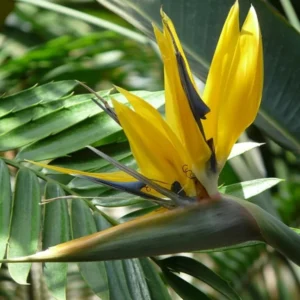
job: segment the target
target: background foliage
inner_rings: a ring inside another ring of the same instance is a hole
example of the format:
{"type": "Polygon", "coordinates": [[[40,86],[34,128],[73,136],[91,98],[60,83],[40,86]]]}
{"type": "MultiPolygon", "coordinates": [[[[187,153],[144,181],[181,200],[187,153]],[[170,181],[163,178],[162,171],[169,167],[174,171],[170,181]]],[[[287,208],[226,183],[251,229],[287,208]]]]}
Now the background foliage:
{"type": "MultiPolygon", "coordinates": [[[[135,166],[125,136],[91,101],[92,95],[75,83],[74,78],[85,82],[104,96],[113,93],[112,84],[135,90],[158,108],[163,104],[162,66],[154,43],[133,26],[137,26],[151,37],[150,21],[159,21],[158,9],[162,3],[166,12],[173,18],[195,68],[195,73],[204,81],[220,29],[232,1],[189,1],[184,10],[181,1],[176,5],[169,1],[153,1],[152,6],[147,6],[147,1],[99,1],[103,6],[93,0],[45,1],[16,1],[14,6],[7,0],[1,11],[0,56],[0,149],[3,159],[0,165],[1,199],[11,199],[0,203],[1,225],[0,232],[0,254],[4,256],[6,238],[10,236],[22,241],[23,248],[9,244],[7,257],[24,255],[37,251],[42,240],[43,248],[106,228],[115,224],[108,214],[122,222],[156,208],[142,199],[118,194],[106,188],[78,178],[46,172],[22,163],[22,159],[43,160],[54,159],[53,164],[95,172],[111,170],[111,166],[85,149],[85,145],[91,144],[130,166],[135,166]],[[42,197],[51,198],[67,193],[85,196],[101,196],[97,199],[89,200],[58,201],[42,206],[37,205],[42,197]],[[195,20],[194,11],[205,15],[195,20]],[[131,25],[109,9],[118,13],[134,25],[131,25]],[[194,34],[188,34],[191,26],[196,29],[194,34]],[[101,205],[101,215],[95,205],[101,205]],[[194,5],[203,5],[196,10],[194,5]],[[206,34],[206,40],[200,34],[206,34]]],[[[175,299],[177,294],[184,299],[251,299],[296,299],[300,292],[299,268],[273,249],[262,244],[250,247],[207,253],[192,254],[192,258],[138,259],[108,262],[71,264],[19,265],[2,265],[0,276],[0,294],[5,299],[64,299],[67,290],[67,299],[87,299],[99,296],[103,299],[175,299]],[[28,281],[31,285],[19,285],[28,281]]],[[[258,11],[265,45],[266,83],[263,106],[259,118],[240,140],[244,141],[253,140],[266,144],[229,161],[221,175],[220,184],[227,185],[263,177],[276,177],[286,179],[279,186],[249,199],[292,227],[299,227],[299,125],[299,52],[300,44],[298,18],[300,9],[298,1],[268,1],[254,0],[254,4],[258,11]],[[292,3],[288,8],[284,3],[292,3]]],[[[250,1],[240,1],[244,11],[250,1]]]]}

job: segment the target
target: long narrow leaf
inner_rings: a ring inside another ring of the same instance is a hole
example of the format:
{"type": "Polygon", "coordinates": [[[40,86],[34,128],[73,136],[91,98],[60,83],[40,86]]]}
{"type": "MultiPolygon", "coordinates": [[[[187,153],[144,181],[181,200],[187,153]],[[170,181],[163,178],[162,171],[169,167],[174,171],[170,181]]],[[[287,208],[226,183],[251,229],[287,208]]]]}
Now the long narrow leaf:
{"type": "Polygon", "coordinates": [[[185,273],[195,277],[211,286],[213,288],[225,296],[228,300],[240,299],[240,298],[228,283],[223,279],[207,267],[194,259],[188,257],[180,256],[175,256],[163,260],[158,263],[168,268],[173,271],[185,273]]]}
{"type": "MultiPolygon", "coordinates": [[[[40,228],[40,217],[41,215],[39,202],[41,198],[40,191],[40,187],[37,178],[33,172],[25,168],[21,168],[17,174],[14,198],[13,214],[12,216],[11,231],[7,256],[9,258],[22,255],[29,255],[37,251],[40,228]]],[[[13,279],[20,284],[26,284],[26,280],[32,264],[28,264],[13,265],[9,265],[9,271],[13,279]]]]}
{"type": "MultiPolygon", "coordinates": [[[[103,299],[109,299],[109,292],[107,275],[104,263],[102,262],[93,263],[87,262],[80,262],[79,267],[80,271],[84,279],[94,292],[98,295],[103,299]]],[[[72,229],[73,237],[77,238],[91,234],[97,232],[96,225],[91,211],[83,201],[78,200],[74,200],[72,203],[71,219],[72,225],[72,229]]]]}
{"type": "MultiPolygon", "coordinates": [[[[0,159],[0,257],[3,258],[5,254],[6,249],[9,236],[10,227],[10,223],[12,203],[11,187],[10,180],[10,176],[8,168],[4,162],[4,161],[0,159]]],[[[1,268],[1,263],[0,266],[1,268]]]]}
{"type": "Polygon", "coordinates": [[[260,178],[262,179],[258,179],[247,181],[242,182],[230,185],[221,187],[220,192],[233,196],[244,199],[247,199],[257,195],[268,189],[269,189],[282,181],[282,179],[274,178],[260,178]]]}
{"type": "Polygon", "coordinates": [[[8,96],[1,98],[0,107],[0,118],[12,112],[16,112],[26,108],[34,106],[41,103],[46,103],[53,100],[58,99],[68,94],[77,84],[75,81],[72,80],[68,81],[55,82],[46,84],[37,87],[33,87],[13,95],[8,96]]]}
{"type": "MultiPolygon", "coordinates": [[[[45,206],[45,210],[43,234],[43,250],[54,245],[68,241],[70,238],[70,227],[68,217],[68,208],[66,200],[62,200],[49,203],[45,206]]],[[[47,263],[44,266],[44,270],[45,280],[51,294],[58,300],[62,300],[66,299],[67,268],[68,270],[67,263],[59,263],[55,264],[47,263]]],[[[56,184],[51,183],[46,185],[45,194],[46,199],[53,198],[65,195],[60,186],[56,184]]]]}
{"type": "Polygon", "coordinates": [[[209,300],[210,298],[204,293],[191,284],[169,271],[165,270],[164,275],[168,283],[181,298],[185,300],[209,300]]]}

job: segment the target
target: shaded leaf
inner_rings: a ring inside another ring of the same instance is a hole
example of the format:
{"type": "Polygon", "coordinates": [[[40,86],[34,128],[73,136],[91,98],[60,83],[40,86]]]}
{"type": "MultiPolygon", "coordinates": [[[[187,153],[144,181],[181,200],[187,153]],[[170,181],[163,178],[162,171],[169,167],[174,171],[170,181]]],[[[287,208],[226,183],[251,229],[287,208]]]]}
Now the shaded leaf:
{"type": "MultiPolygon", "coordinates": [[[[43,234],[43,249],[68,241],[70,238],[70,229],[68,215],[68,208],[66,200],[60,199],[60,200],[51,202],[45,205],[45,210],[43,234]]],[[[67,272],[68,267],[66,263],[45,263],[43,271],[44,271],[45,280],[49,290],[54,297],[59,300],[66,299],[66,294],[67,272]]],[[[48,183],[45,190],[45,197],[46,199],[64,196],[64,192],[58,184],[48,183]]]]}
{"type": "Polygon", "coordinates": [[[157,270],[152,262],[148,258],[144,258],[139,260],[143,269],[150,293],[151,297],[151,299],[160,300],[171,300],[171,298],[168,291],[166,286],[159,275],[157,270]]]}
{"type": "Polygon", "coordinates": [[[227,281],[223,279],[214,272],[200,262],[188,257],[180,256],[175,256],[159,261],[159,264],[169,269],[174,272],[182,272],[190,275],[206,283],[219,292],[225,296],[226,298],[231,300],[236,299],[241,299],[232,288],[227,281]]]}
{"type": "MultiPolygon", "coordinates": [[[[105,261],[105,264],[110,292],[110,296],[112,300],[117,300],[121,298],[125,300],[131,300],[131,297],[124,269],[122,262],[123,261],[116,260],[112,261],[105,261]]],[[[95,214],[94,217],[98,231],[100,231],[111,227],[112,226],[104,217],[99,214],[95,214]]]]}
{"type": "Polygon", "coordinates": [[[173,273],[166,270],[164,270],[164,275],[168,283],[180,297],[184,300],[209,300],[210,298],[205,294],[194,286],[173,273]]]}
{"type": "Polygon", "coordinates": [[[147,207],[139,209],[135,211],[129,213],[123,216],[122,216],[121,220],[122,222],[126,222],[130,220],[132,220],[136,218],[147,214],[154,211],[154,210],[159,208],[160,207],[156,205],[152,205],[149,207],[147,207]]]}
{"type": "MultiPolygon", "coordinates": [[[[103,299],[109,299],[109,292],[107,275],[104,262],[80,262],[79,267],[80,271],[84,279],[93,291],[103,299]]],[[[83,201],[79,200],[72,200],[72,205],[71,216],[72,232],[74,239],[84,236],[97,232],[96,225],[91,211],[87,205],[83,201]]]]}
{"type": "MultiPolygon", "coordinates": [[[[55,158],[83,148],[88,145],[95,144],[98,146],[104,145],[116,142],[124,141],[124,135],[120,128],[108,115],[104,113],[93,103],[91,103],[89,112],[91,116],[68,128],[46,138],[38,141],[24,148],[18,153],[17,158],[22,159],[42,160],[55,158]]],[[[161,106],[164,101],[164,92],[137,92],[136,94],[142,97],[147,101],[151,102],[156,108],[161,106]]],[[[52,133],[52,126],[47,126],[42,134],[49,135],[52,133]]],[[[111,95],[118,100],[124,102],[124,98],[119,94],[111,95]]],[[[56,118],[51,118],[51,122],[55,122],[56,118]]],[[[15,138],[19,137],[21,135],[16,135],[15,138]]],[[[72,119],[72,115],[70,115],[70,120],[72,119]]]]}
{"type": "Polygon", "coordinates": [[[123,260],[122,262],[127,279],[127,284],[128,284],[132,299],[136,300],[143,299],[151,300],[151,298],[146,281],[146,279],[141,266],[138,259],[132,259],[130,260],[123,260]]]}
{"type": "MultiPolygon", "coordinates": [[[[37,178],[33,172],[25,168],[21,168],[17,174],[14,198],[14,202],[11,226],[11,231],[7,256],[9,258],[22,255],[29,255],[37,251],[40,228],[40,221],[41,211],[39,203],[41,198],[40,191],[40,187],[37,178]]],[[[27,277],[30,270],[31,264],[25,263],[27,264],[13,265],[9,265],[9,270],[10,274],[15,281],[21,284],[26,284],[27,277]]]]}
{"type": "Polygon", "coordinates": [[[4,23],[6,18],[13,9],[14,7],[14,1],[10,0],[3,0],[1,7],[0,16],[0,31],[4,23]]]}
{"type": "MultiPolygon", "coordinates": [[[[110,288],[110,292],[112,295],[112,299],[120,299],[120,297],[123,299],[150,299],[150,292],[146,283],[144,273],[140,263],[136,258],[132,260],[112,261],[106,261],[105,263],[107,271],[109,275],[108,280],[110,288]]],[[[104,217],[99,214],[94,215],[95,220],[98,230],[103,230],[112,226],[104,217]]]]}
{"type": "MultiPolygon", "coordinates": [[[[0,159],[0,257],[3,258],[5,254],[8,240],[9,239],[10,223],[11,218],[12,198],[11,191],[10,176],[8,168],[4,161],[0,159]]],[[[0,266],[1,268],[1,263],[0,266]]]]}

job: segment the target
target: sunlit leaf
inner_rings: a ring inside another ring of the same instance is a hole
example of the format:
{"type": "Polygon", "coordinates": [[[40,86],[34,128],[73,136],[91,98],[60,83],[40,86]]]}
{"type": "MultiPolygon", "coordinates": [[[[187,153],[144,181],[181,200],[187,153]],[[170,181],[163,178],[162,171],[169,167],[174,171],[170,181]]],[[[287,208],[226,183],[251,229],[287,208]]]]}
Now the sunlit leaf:
{"type": "Polygon", "coordinates": [[[262,179],[257,179],[238,183],[226,186],[223,186],[218,190],[222,193],[244,199],[248,199],[263,192],[264,191],[271,188],[284,180],[277,178],[260,178],[262,179]]]}
{"type": "Polygon", "coordinates": [[[235,157],[236,156],[240,155],[246,152],[262,145],[263,145],[262,143],[248,142],[240,142],[242,143],[238,143],[234,144],[234,145],[228,158],[228,160],[235,157]]]}

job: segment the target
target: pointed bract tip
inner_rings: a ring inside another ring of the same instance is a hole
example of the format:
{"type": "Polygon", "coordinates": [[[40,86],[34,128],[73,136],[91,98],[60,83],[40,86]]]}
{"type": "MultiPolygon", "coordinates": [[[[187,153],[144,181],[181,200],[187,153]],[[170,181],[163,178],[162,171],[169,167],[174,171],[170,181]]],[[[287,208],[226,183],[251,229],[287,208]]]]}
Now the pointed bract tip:
{"type": "Polygon", "coordinates": [[[163,5],[161,5],[160,10],[160,14],[162,18],[164,17],[165,13],[163,9],[163,5]]]}
{"type": "Polygon", "coordinates": [[[249,10],[249,12],[247,12],[253,14],[256,18],[257,20],[257,14],[254,6],[251,4],[249,10]]]}

